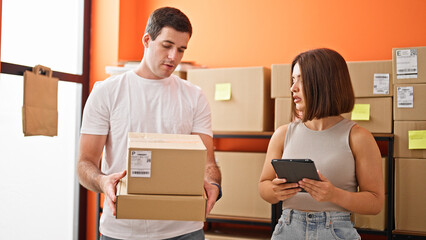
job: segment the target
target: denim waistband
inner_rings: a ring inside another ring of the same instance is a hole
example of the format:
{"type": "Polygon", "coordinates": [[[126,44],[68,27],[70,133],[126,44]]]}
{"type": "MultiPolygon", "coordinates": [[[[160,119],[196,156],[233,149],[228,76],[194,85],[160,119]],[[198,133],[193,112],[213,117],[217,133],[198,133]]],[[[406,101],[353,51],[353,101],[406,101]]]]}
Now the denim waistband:
{"type": "Polygon", "coordinates": [[[308,222],[325,223],[327,228],[330,226],[333,220],[350,221],[351,213],[349,212],[308,212],[300,211],[292,209],[284,209],[282,213],[282,217],[285,223],[289,225],[292,220],[296,220],[304,222],[308,222]]]}

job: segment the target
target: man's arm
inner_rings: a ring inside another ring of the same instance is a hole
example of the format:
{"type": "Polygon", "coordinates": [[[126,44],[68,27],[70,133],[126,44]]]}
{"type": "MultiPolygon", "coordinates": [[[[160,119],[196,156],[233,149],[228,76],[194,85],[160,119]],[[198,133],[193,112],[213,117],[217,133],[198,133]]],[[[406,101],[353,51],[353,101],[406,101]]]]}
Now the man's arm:
{"type": "Polygon", "coordinates": [[[207,204],[207,215],[213,207],[216,201],[219,194],[219,187],[213,184],[221,185],[221,174],[219,168],[216,163],[214,156],[214,152],[213,139],[211,136],[204,134],[196,133],[192,134],[199,135],[203,142],[207,150],[207,159],[206,163],[205,174],[204,187],[207,194],[208,199],[207,204]]]}
{"type": "Polygon", "coordinates": [[[106,195],[107,203],[115,216],[116,187],[118,181],[126,175],[126,171],[109,175],[105,175],[100,171],[99,166],[102,152],[108,135],[99,135],[81,134],[80,141],[79,159],[77,165],[77,171],[80,183],[82,185],[86,188],[92,191],[103,193],[106,195]]]}

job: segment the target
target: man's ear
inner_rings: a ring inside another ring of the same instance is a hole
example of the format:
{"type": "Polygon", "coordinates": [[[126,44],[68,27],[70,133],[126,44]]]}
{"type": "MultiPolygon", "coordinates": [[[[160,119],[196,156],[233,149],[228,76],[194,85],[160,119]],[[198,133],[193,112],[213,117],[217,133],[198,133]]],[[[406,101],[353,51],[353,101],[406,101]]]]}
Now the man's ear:
{"type": "Polygon", "coordinates": [[[150,37],[149,33],[145,33],[142,38],[142,42],[144,46],[144,48],[148,48],[148,45],[151,40],[151,35],[150,37]]]}

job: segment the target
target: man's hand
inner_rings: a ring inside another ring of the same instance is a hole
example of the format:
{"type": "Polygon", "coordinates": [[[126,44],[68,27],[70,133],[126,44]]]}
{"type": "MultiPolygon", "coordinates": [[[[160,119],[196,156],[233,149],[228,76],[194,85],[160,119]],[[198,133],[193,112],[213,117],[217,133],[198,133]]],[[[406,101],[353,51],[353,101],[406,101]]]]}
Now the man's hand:
{"type": "Polygon", "coordinates": [[[102,191],[106,197],[106,201],[114,216],[116,215],[116,209],[115,205],[116,201],[116,187],[118,183],[122,178],[126,176],[126,170],[124,170],[124,171],[120,173],[116,173],[108,175],[105,175],[101,176],[100,181],[100,186],[102,190],[102,191]]]}
{"type": "Polygon", "coordinates": [[[213,207],[216,201],[219,194],[219,190],[218,187],[204,180],[204,188],[206,192],[207,196],[207,202],[206,215],[208,215],[213,207]]]}

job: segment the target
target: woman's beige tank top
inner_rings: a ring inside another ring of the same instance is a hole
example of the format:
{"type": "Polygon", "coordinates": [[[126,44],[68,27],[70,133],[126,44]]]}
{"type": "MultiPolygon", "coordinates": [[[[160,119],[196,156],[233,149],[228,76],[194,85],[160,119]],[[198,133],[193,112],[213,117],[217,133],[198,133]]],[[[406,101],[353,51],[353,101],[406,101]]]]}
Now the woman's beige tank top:
{"type": "MultiPolygon", "coordinates": [[[[317,168],[334,186],[352,192],[357,191],[357,184],[355,172],[355,161],[349,143],[349,134],[355,123],[347,119],[343,119],[332,127],[322,131],[315,131],[307,128],[303,122],[299,121],[290,123],[287,130],[282,158],[295,158],[310,159],[314,161],[317,168]]],[[[339,206],[329,202],[319,202],[314,199],[307,193],[300,192],[291,198],[283,201],[283,209],[295,209],[305,211],[348,211],[339,206]]]]}

